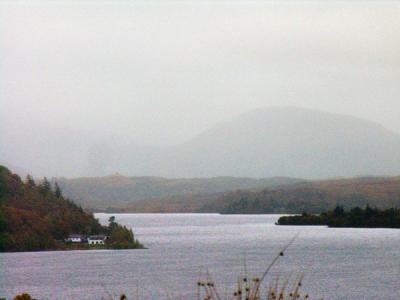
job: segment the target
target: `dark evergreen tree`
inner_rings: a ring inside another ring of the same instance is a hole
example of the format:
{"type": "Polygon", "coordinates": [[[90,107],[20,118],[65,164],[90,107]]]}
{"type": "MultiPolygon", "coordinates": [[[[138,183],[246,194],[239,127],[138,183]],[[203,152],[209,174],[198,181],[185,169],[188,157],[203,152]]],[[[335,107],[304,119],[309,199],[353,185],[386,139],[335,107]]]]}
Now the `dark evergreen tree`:
{"type": "Polygon", "coordinates": [[[39,185],[39,192],[44,196],[48,194],[51,190],[51,185],[47,178],[45,176],[43,180],[39,185]]]}
{"type": "Polygon", "coordinates": [[[337,217],[343,216],[345,212],[343,206],[337,205],[333,211],[333,215],[337,217]]]}
{"type": "Polygon", "coordinates": [[[29,188],[32,188],[36,186],[35,182],[33,178],[29,173],[26,178],[26,183],[29,188]]]}
{"type": "Polygon", "coordinates": [[[62,193],[61,189],[58,184],[59,183],[55,182],[55,194],[57,198],[61,198],[62,197],[62,193]]]}

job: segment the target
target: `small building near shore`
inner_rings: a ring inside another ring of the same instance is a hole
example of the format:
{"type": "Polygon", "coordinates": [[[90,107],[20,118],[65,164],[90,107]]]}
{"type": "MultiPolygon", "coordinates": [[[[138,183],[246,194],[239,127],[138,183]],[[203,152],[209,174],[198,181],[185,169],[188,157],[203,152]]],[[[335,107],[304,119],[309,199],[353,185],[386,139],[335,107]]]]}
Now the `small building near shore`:
{"type": "Polygon", "coordinates": [[[87,239],[88,244],[91,245],[101,245],[105,244],[105,241],[107,237],[104,235],[92,235],[94,236],[89,236],[87,239]]]}
{"type": "Polygon", "coordinates": [[[66,240],[68,242],[78,243],[82,243],[86,240],[84,235],[78,234],[70,234],[66,240]]]}

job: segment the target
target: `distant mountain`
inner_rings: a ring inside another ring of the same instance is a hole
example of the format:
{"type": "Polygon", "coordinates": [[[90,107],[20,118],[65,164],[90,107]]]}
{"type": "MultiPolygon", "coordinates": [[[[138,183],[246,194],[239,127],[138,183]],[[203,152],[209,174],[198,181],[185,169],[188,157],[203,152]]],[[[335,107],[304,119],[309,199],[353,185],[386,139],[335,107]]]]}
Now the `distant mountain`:
{"type": "Polygon", "coordinates": [[[377,124],[352,117],[296,108],[268,108],[254,111],[240,116],[230,122],[218,125],[212,128],[188,142],[169,150],[157,163],[159,173],[166,176],[219,176],[223,175],[257,177],[282,176],[309,178],[325,178],[342,176],[347,177],[362,175],[396,175],[400,173],[400,134],[388,130],[377,124]]]}
{"type": "MultiPolygon", "coordinates": [[[[194,178],[170,179],[159,177],[127,177],[117,174],[112,176],[68,179],[64,178],[54,178],[53,181],[57,181],[64,194],[87,209],[98,211],[110,209],[115,211],[119,208],[124,208],[130,204],[144,201],[147,203],[152,200],[163,200],[179,199],[184,202],[190,199],[214,199],[216,195],[234,190],[244,189],[262,188],[304,182],[300,179],[279,177],[261,179],[245,178],[224,177],[206,178],[194,178]]],[[[191,209],[188,204],[187,209],[191,209]]]]}
{"type": "Polygon", "coordinates": [[[363,175],[390,176],[400,174],[400,134],[386,129],[375,123],[353,117],[299,108],[278,107],[255,110],[241,115],[228,122],[215,125],[203,133],[184,143],[168,147],[149,147],[141,145],[127,136],[120,137],[99,133],[88,133],[64,131],[60,132],[53,128],[33,126],[28,128],[0,128],[0,156],[2,160],[17,166],[21,165],[32,171],[34,176],[66,176],[70,177],[99,176],[118,172],[132,176],[160,176],[172,178],[192,177],[212,177],[223,176],[263,178],[277,176],[316,179],[336,177],[350,177],[363,175]],[[26,140],[18,140],[22,130],[34,138],[28,148],[26,140]]]}

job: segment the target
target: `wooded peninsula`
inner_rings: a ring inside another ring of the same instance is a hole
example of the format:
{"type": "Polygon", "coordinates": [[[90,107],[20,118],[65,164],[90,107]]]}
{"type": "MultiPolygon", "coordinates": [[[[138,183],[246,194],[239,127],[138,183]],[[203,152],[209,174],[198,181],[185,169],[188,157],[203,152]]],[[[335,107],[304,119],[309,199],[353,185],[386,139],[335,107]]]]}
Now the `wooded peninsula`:
{"type": "Polygon", "coordinates": [[[53,185],[46,179],[37,184],[29,174],[24,183],[18,175],[11,173],[5,166],[0,166],[0,252],[33,251],[56,250],[83,249],[129,249],[144,248],[136,238],[131,230],[115,222],[115,218],[110,218],[108,226],[102,226],[92,214],[85,212],[82,208],[63,196],[62,192],[57,183],[53,185]],[[89,239],[82,239],[78,243],[71,239],[73,235],[89,237],[89,239]],[[89,241],[91,236],[93,242],[89,241]]]}

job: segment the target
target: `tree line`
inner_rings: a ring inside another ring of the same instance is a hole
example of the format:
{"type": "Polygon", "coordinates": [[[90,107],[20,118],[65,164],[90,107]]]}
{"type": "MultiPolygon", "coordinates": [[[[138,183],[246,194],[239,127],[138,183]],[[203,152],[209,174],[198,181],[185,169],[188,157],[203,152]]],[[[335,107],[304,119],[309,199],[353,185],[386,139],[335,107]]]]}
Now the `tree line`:
{"type": "Polygon", "coordinates": [[[400,209],[393,208],[382,210],[375,208],[371,208],[368,204],[365,208],[355,207],[347,211],[343,206],[336,206],[335,209],[317,215],[313,214],[304,213],[300,215],[288,216],[284,216],[278,219],[277,224],[280,225],[325,225],[331,227],[352,227],[375,228],[400,228],[400,209]]]}

